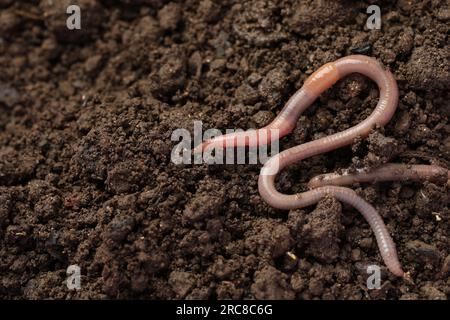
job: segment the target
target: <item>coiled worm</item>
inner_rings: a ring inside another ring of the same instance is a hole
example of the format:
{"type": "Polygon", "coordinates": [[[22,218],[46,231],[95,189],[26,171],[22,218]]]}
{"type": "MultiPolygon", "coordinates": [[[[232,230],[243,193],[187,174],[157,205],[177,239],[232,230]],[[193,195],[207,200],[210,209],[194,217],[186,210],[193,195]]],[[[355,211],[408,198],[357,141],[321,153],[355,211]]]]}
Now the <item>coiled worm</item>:
{"type": "Polygon", "coordinates": [[[376,126],[381,127],[387,124],[394,114],[398,103],[398,88],[395,80],[390,71],[384,69],[378,61],[370,57],[359,55],[351,55],[326,64],[313,73],[305,82],[303,86],[291,97],[277,117],[268,125],[260,129],[237,132],[217,137],[206,141],[194,149],[194,153],[199,153],[207,149],[263,145],[288,134],[295,128],[298,118],[315,100],[320,94],[329,88],[340,79],[352,73],[360,73],[372,79],[378,86],[380,92],[378,104],[370,116],[355,126],[341,132],[300,145],[281,152],[270,158],[265,164],[261,170],[258,183],[260,195],[270,205],[276,208],[288,210],[309,206],[316,203],[328,195],[333,197],[356,208],[365,218],[374,232],[381,255],[388,269],[396,276],[404,276],[404,272],[398,259],[395,245],[381,217],[373,206],[360,197],[352,189],[336,185],[349,185],[355,182],[362,182],[411,179],[412,180],[435,179],[439,177],[450,177],[448,170],[435,166],[410,166],[398,164],[389,164],[370,172],[347,175],[322,175],[312,179],[309,184],[312,189],[302,193],[291,195],[283,194],[277,191],[275,185],[275,178],[279,172],[289,165],[309,157],[327,152],[353,143],[357,137],[366,137],[376,126]],[[275,129],[278,134],[273,134],[275,129]]]}

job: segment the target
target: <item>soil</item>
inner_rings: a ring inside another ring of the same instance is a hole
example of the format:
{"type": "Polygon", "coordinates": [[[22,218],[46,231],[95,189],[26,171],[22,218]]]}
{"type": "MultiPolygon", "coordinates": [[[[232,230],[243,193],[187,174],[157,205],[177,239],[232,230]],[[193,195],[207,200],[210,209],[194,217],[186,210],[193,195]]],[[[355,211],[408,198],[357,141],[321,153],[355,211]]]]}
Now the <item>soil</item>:
{"type": "MultiPolygon", "coordinates": [[[[379,210],[398,247],[400,261],[411,276],[411,282],[392,276],[385,268],[369,226],[355,209],[326,198],[319,205],[289,212],[274,210],[261,199],[256,185],[261,165],[176,165],[170,161],[173,129],[185,128],[192,132],[194,119],[203,121],[203,129],[254,128],[267,124],[313,71],[325,63],[356,52],[376,57],[395,74],[401,92],[398,110],[389,124],[351,146],[295,164],[280,174],[277,188],[289,194],[306,190],[309,179],[320,173],[372,167],[388,162],[436,164],[450,169],[449,38],[450,8],[446,0],[381,1],[382,30],[368,30],[366,26],[368,1],[270,0],[188,0],[168,3],[164,0],[0,1],[0,298],[20,299],[180,299],[447,299],[450,295],[450,201],[448,184],[400,182],[356,185],[355,190],[379,210]],[[383,278],[381,290],[366,289],[366,265],[381,265],[383,278]],[[68,3],[81,5],[82,30],[70,30],[65,27],[68,3]],[[66,283],[68,265],[81,267],[81,290],[69,291],[66,283]]],[[[352,74],[324,93],[300,119],[294,132],[281,140],[281,150],[352,127],[370,114],[378,100],[378,87],[364,76],[352,74]]]]}

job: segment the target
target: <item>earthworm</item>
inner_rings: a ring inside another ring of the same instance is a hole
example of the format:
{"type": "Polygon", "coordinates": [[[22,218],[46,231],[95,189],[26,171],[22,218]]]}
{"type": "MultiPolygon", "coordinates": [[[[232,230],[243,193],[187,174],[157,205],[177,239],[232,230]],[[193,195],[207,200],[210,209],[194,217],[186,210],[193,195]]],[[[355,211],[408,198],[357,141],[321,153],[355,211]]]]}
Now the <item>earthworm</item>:
{"type": "MultiPolygon", "coordinates": [[[[316,203],[328,195],[333,197],[356,208],[368,222],[374,232],[381,255],[389,270],[395,275],[401,277],[404,273],[398,259],[395,245],[382,219],[376,210],[370,204],[360,197],[351,189],[338,186],[324,185],[323,181],[331,180],[338,183],[344,180],[349,184],[360,179],[364,179],[365,175],[346,177],[332,180],[328,177],[313,179],[312,186],[317,188],[301,193],[292,195],[282,194],[276,190],[275,181],[277,174],[287,166],[298,161],[348,145],[352,144],[357,137],[366,137],[377,126],[381,127],[387,124],[395,112],[398,101],[398,90],[396,82],[392,74],[373,58],[360,55],[351,55],[323,65],[308,78],[303,85],[288,101],[282,110],[272,122],[263,128],[228,134],[208,140],[194,149],[195,154],[209,149],[248,146],[253,147],[269,143],[273,140],[285,136],[295,128],[298,118],[315,100],[320,94],[329,88],[340,79],[352,73],[360,73],[372,79],[378,86],[380,91],[379,100],[376,107],[370,116],[355,126],[341,132],[300,145],[281,152],[270,158],[264,165],[261,170],[258,183],[260,196],[270,205],[275,208],[288,210],[305,207],[316,203]],[[272,133],[277,129],[278,135],[272,133]]],[[[398,173],[391,176],[394,180],[402,179],[398,173]]],[[[393,170],[389,170],[383,174],[387,178],[393,170]]],[[[421,168],[421,172],[427,175],[429,171],[421,168]]],[[[367,179],[373,179],[374,175],[367,174],[367,179]]],[[[414,177],[411,171],[403,171],[407,173],[414,177]]]]}
{"type": "Polygon", "coordinates": [[[332,173],[319,175],[311,179],[307,185],[311,188],[315,188],[327,185],[351,185],[355,183],[392,181],[421,181],[425,180],[435,182],[443,182],[450,181],[450,171],[441,167],[433,165],[413,165],[389,163],[367,172],[348,173],[340,174],[332,173]]]}

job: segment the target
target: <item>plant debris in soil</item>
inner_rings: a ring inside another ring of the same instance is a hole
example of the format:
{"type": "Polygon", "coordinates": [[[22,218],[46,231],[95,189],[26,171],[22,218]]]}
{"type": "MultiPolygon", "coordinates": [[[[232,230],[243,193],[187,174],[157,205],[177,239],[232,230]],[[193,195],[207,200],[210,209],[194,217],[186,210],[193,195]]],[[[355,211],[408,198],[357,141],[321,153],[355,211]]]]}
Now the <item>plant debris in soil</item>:
{"type": "MultiPolygon", "coordinates": [[[[357,211],[328,197],[315,206],[289,212],[272,209],[259,196],[257,185],[260,165],[176,165],[170,161],[172,131],[181,127],[193,131],[193,120],[202,120],[205,128],[255,128],[268,124],[312,72],[329,61],[357,52],[375,57],[394,73],[400,92],[399,106],[393,119],[382,129],[348,147],[302,161],[281,172],[277,187],[288,194],[306,190],[306,182],[317,174],[372,167],[388,162],[436,164],[450,169],[449,41],[450,9],[447,0],[381,1],[382,30],[366,29],[368,1],[222,0],[132,0],[22,1],[0,0],[0,298],[20,299],[139,299],[447,299],[450,294],[450,201],[448,184],[400,182],[356,185],[355,190],[378,209],[396,243],[402,265],[411,275],[411,283],[391,276],[383,266],[381,290],[366,289],[366,265],[383,265],[372,231],[357,211]],[[67,5],[79,4],[82,16],[82,30],[67,30],[67,5]],[[78,265],[81,271],[81,290],[67,290],[67,266],[78,265]]],[[[323,94],[299,120],[294,132],[281,140],[281,150],[349,128],[369,115],[378,101],[378,87],[362,75],[350,75],[323,94]]]]}

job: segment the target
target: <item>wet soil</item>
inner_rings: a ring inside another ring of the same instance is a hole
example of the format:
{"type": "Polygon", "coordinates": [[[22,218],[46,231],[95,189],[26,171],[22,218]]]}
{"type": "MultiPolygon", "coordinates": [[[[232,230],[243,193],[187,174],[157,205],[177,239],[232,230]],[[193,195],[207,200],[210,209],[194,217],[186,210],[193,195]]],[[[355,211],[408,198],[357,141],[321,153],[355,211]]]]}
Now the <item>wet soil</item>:
{"type": "MultiPolygon", "coordinates": [[[[374,167],[387,162],[436,164],[450,169],[449,38],[450,8],[447,1],[381,1],[382,30],[366,29],[368,3],[359,1],[227,0],[191,0],[172,2],[161,0],[136,0],[22,1],[0,0],[0,298],[27,299],[123,298],[130,299],[447,299],[450,295],[450,209],[449,184],[403,182],[355,185],[355,190],[379,210],[398,247],[399,258],[413,281],[395,278],[384,268],[370,227],[355,210],[329,198],[312,207],[287,212],[271,209],[258,195],[257,182],[260,165],[176,165],[170,161],[173,129],[185,128],[192,132],[194,120],[202,120],[204,129],[253,128],[267,124],[315,69],[327,62],[357,52],[375,57],[394,73],[400,89],[399,109],[388,125],[349,147],[308,159],[281,172],[277,187],[288,194],[307,190],[306,181],[318,174],[343,170],[374,167]],[[82,29],[70,31],[65,27],[67,4],[79,3],[82,11],[82,29]],[[366,265],[382,265],[382,289],[368,291],[366,265]],[[81,290],[69,291],[66,283],[68,265],[81,267],[81,290]]],[[[377,86],[362,75],[351,75],[323,94],[299,120],[295,131],[281,141],[281,150],[352,127],[370,114],[378,100],[377,86]]]]}

